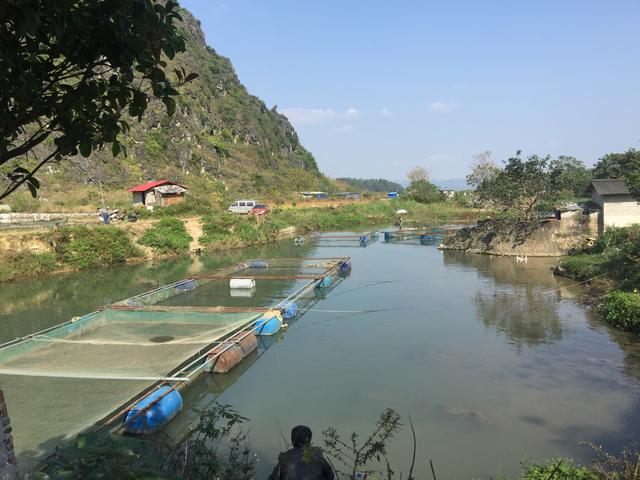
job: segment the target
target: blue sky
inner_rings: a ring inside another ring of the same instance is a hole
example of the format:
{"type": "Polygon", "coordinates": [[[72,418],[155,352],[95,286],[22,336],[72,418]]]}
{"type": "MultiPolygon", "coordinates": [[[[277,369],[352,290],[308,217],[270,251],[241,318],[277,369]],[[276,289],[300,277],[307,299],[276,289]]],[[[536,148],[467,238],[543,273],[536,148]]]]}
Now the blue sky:
{"type": "Polygon", "coordinates": [[[640,146],[640,1],[570,0],[490,1],[326,0],[313,2],[296,0],[184,0],[180,3],[201,20],[208,44],[232,61],[240,79],[250,92],[288,116],[296,128],[303,144],[315,155],[321,169],[330,176],[377,177],[402,180],[408,170],[417,165],[428,168],[434,180],[466,176],[474,154],[489,149],[498,163],[519,149],[528,154],[573,155],[590,165],[606,153],[640,146]]]}

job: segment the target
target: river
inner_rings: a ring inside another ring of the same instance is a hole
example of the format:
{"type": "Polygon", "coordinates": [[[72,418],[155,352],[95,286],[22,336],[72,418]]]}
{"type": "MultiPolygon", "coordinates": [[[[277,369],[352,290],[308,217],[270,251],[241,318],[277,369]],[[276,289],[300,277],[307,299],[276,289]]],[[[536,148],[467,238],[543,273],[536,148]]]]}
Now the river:
{"type": "MultiPolygon", "coordinates": [[[[378,242],[365,248],[307,245],[298,248],[289,240],[276,246],[193,258],[168,259],[153,265],[131,265],[7,284],[0,289],[1,340],[22,336],[94,310],[104,304],[140,293],[156,286],[250,257],[351,255],[353,273],[260,353],[226,376],[204,377],[185,392],[185,410],[170,428],[178,430],[197,415],[197,410],[218,402],[230,404],[251,420],[251,446],[258,454],[257,478],[265,478],[283,445],[280,437],[300,422],[313,428],[315,443],[321,445],[321,429],[332,425],[346,436],[355,430],[364,437],[382,409],[389,407],[401,414],[405,425],[411,415],[417,438],[416,478],[428,478],[427,461],[432,458],[439,478],[463,479],[518,474],[522,461],[560,456],[588,460],[593,453],[579,442],[593,441],[615,451],[631,438],[639,419],[640,351],[632,336],[610,329],[576,299],[581,289],[552,275],[550,268],[556,260],[530,258],[526,264],[507,257],[492,257],[439,251],[433,246],[378,242]]],[[[406,425],[389,447],[391,464],[406,476],[411,457],[412,434],[406,425]]]]}

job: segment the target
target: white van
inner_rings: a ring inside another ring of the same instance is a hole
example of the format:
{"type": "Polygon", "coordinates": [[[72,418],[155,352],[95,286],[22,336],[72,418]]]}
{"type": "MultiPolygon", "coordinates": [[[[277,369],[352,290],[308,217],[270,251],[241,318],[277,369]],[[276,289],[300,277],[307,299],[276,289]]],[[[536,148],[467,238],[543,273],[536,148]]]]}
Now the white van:
{"type": "Polygon", "coordinates": [[[233,203],[228,209],[229,213],[247,214],[251,213],[252,208],[258,203],[254,200],[241,200],[233,203]]]}

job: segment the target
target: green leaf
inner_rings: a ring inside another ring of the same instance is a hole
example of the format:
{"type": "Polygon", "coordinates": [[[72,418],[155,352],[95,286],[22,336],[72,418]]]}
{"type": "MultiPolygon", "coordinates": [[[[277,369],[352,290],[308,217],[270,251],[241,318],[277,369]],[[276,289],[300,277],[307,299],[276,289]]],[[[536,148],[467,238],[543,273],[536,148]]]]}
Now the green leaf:
{"type": "Polygon", "coordinates": [[[192,72],[188,74],[184,81],[185,83],[188,82],[192,81],[198,78],[199,76],[199,74],[195,72],[192,72]]]}
{"type": "Polygon", "coordinates": [[[82,141],[79,145],[79,150],[81,155],[86,158],[90,156],[91,155],[92,147],[90,143],[85,141],[82,141]]]}
{"type": "Polygon", "coordinates": [[[167,109],[167,115],[172,116],[174,115],[176,108],[176,103],[174,99],[170,97],[166,97],[162,99],[167,109]]]}

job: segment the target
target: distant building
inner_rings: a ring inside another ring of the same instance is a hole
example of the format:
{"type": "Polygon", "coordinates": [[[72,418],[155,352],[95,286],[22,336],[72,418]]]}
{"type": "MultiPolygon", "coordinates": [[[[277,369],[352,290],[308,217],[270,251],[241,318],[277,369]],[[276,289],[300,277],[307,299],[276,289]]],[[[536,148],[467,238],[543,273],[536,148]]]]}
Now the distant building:
{"type": "Polygon", "coordinates": [[[592,181],[585,193],[591,196],[592,203],[599,207],[600,211],[598,222],[598,228],[600,234],[610,227],[623,227],[636,223],[640,223],[640,205],[632,196],[627,186],[623,180],[609,179],[597,179],[592,181]]]}
{"type": "Polygon", "coordinates": [[[133,206],[152,206],[163,207],[184,202],[185,194],[188,190],[185,187],[173,182],[165,180],[158,180],[135,186],[127,190],[133,194],[133,206]]]}
{"type": "Polygon", "coordinates": [[[361,198],[361,196],[360,192],[342,192],[338,193],[339,198],[348,199],[354,199],[356,200],[361,198]]]}
{"type": "Polygon", "coordinates": [[[388,192],[387,197],[390,198],[398,198],[398,192],[394,192],[396,191],[392,192],[388,192]]]}
{"type": "Polygon", "coordinates": [[[298,192],[298,193],[302,198],[307,199],[327,199],[329,196],[327,192],[317,191],[301,191],[303,192],[298,192]]]}
{"type": "Polygon", "coordinates": [[[439,190],[439,191],[442,196],[447,199],[451,199],[455,197],[456,191],[454,190],[444,189],[439,190]]]}

